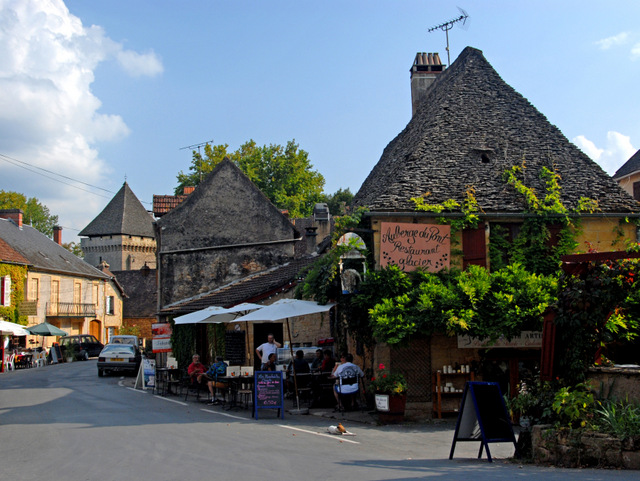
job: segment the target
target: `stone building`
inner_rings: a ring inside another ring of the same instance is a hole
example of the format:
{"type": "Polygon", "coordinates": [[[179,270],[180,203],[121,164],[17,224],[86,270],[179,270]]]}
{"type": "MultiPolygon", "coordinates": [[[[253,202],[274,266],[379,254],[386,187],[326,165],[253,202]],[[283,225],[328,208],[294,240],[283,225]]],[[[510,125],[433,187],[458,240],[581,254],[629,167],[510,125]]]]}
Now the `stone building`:
{"type": "Polygon", "coordinates": [[[156,244],[152,216],[142,205],[126,182],[98,216],[85,227],[78,235],[82,237],[81,245],[85,261],[94,266],[100,265],[103,261],[107,262],[113,271],[138,270],[146,265],[150,268],[155,268],[156,260],[156,244]]]}
{"type": "MultiPolygon", "coordinates": [[[[317,258],[315,251],[317,231],[324,232],[327,227],[320,220],[314,225],[305,225],[306,235],[301,234],[236,165],[226,158],[203,180],[195,190],[177,206],[163,215],[155,224],[158,247],[158,317],[160,322],[211,306],[230,307],[243,302],[260,302],[268,304],[282,297],[291,297],[302,271],[317,258]]],[[[247,326],[230,326],[227,341],[240,343],[241,364],[253,362],[254,349],[266,339],[267,332],[273,331],[278,339],[285,339],[281,323],[252,323],[247,326]]],[[[321,323],[315,319],[300,321],[297,334],[312,344],[320,337],[328,337],[330,333],[330,322],[321,323]]],[[[199,325],[195,348],[205,357],[210,353],[204,326],[199,325]]]]}
{"type": "MultiPolygon", "coordinates": [[[[587,242],[600,251],[612,250],[612,243],[623,248],[625,240],[637,241],[635,225],[624,220],[638,216],[639,205],[625,192],[600,167],[575,146],[530,103],[503,80],[478,49],[467,47],[446,71],[434,54],[417,54],[411,70],[413,115],[407,126],[387,146],[354,198],[354,206],[368,206],[367,218],[372,232],[370,240],[377,268],[389,261],[382,246],[390,229],[420,230],[424,226],[439,225],[438,218],[444,216],[461,216],[461,211],[450,213],[419,212],[411,199],[422,197],[428,204],[441,204],[451,198],[463,206],[469,192],[473,192],[481,221],[477,229],[462,230],[455,239],[463,254],[451,262],[463,268],[472,263],[490,268],[489,249],[492,231],[499,227],[514,236],[527,215],[523,196],[504,181],[505,172],[513,166],[523,166],[524,184],[539,195],[545,194],[545,180],[540,177],[543,166],[559,174],[562,204],[574,210],[584,196],[597,201],[598,209],[591,214],[579,214],[582,230],[576,241],[582,246],[587,242]]],[[[409,400],[423,416],[429,412],[433,398],[432,374],[445,365],[465,364],[479,360],[479,349],[458,349],[458,339],[443,336],[413,339],[409,346],[392,350],[381,348],[376,353],[378,359],[390,364],[392,369],[403,370],[409,378],[409,400]]],[[[540,359],[539,350],[496,350],[498,367],[510,373],[525,361],[540,359]]]]}
{"type": "Polygon", "coordinates": [[[617,170],[613,177],[626,192],[632,196],[636,201],[640,201],[640,150],[638,150],[630,159],[617,170]]]}
{"type": "MultiPolygon", "coordinates": [[[[46,321],[71,334],[92,334],[102,342],[106,342],[110,330],[114,330],[122,325],[122,302],[124,292],[113,276],[90,265],[32,227],[22,223],[22,213],[19,209],[0,210],[0,238],[26,261],[27,270],[22,301],[18,307],[18,314],[27,318],[28,327],[46,321]]],[[[45,345],[49,346],[56,338],[45,338],[45,345]]],[[[27,340],[42,341],[34,336],[28,336],[27,340]]]]}

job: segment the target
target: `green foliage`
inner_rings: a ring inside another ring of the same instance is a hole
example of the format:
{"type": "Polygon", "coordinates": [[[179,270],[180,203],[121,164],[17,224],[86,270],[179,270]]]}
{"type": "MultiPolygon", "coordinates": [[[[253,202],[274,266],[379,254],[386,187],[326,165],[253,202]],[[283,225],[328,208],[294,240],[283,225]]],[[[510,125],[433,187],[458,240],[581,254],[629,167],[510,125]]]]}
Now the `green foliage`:
{"type": "Polygon", "coordinates": [[[349,188],[344,189],[340,188],[333,194],[323,194],[321,201],[327,203],[330,213],[334,216],[341,216],[347,214],[353,199],[354,195],[349,188]]]}
{"type": "Polygon", "coordinates": [[[73,254],[82,259],[84,256],[80,243],[72,242],[68,242],[70,243],[62,243],[62,247],[63,247],[73,254]]]}
{"type": "Polygon", "coordinates": [[[28,198],[24,195],[16,192],[0,190],[0,209],[21,209],[23,212],[23,222],[31,226],[51,238],[53,235],[53,227],[58,224],[58,216],[50,214],[49,208],[40,203],[36,197],[28,198]]]}
{"type": "Polygon", "coordinates": [[[640,333],[640,286],[637,281],[640,277],[640,261],[636,259],[626,259],[613,262],[591,263],[576,275],[564,274],[560,277],[555,323],[557,327],[557,356],[558,368],[570,384],[583,380],[588,367],[601,360],[601,356],[606,354],[609,346],[614,346],[619,343],[636,339],[640,333]]]}
{"type": "Polygon", "coordinates": [[[602,432],[614,435],[622,440],[640,436],[640,404],[625,401],[597,401],[592,427],[602,432]]]}
{"type": "MultiPolygon", "coordinates": [[[[376,304],[369,310],[371,326],[375,339],[392,344],[403,342],[415,334],[432,334],[437,332],[453,334],[466,334],[477,337],[496,339],[501,336],[512,337],[527,329],[537,330],[541,328],[543,314],[550,304],[555,301],[556,282],[553,277],[533,274],[516,264],[491,273],[479,266],[471,266],[465,271],[452,270],[433,273],[419,271],[404,275],[411,283],[394,283],[400,288],[393,290],[377,285],[375,289],[378,293],[395,292],[391,297],[380,293],[376,304]]],[[[363,283],[362,290],[368,289],[369,278],[363,283]]],[[[379,270],[381,274],[391,268],[379,270]]]]}
{"type": "Polygon", "coordinates": [[[27,325],[27,316],[19,316],[19,308],[20,304],[24,299],[25,280],[27,275],[27,268],[24,266],[19,266],[8,264],[0,263],[0,277],[10,276],[11,280],[11,306],[0,306],[0,317],[8,321],[24,325],[27,325]]]}
{"type": "Polygon", "coordinates": [[[194,150],[192,163],[189,169],[191,173],[186,174],[181,171],[177,176],[178,186],[175,190],[175,194],[182,194],[185,186],[197,186],[226,156],[236,164],[278,208],[288,210],[291,218],[304,217],[311,215],[315,203],[321,201],[324,179],[320,173],[313,170],[306,151],[302,150],[294,140],[287,142],[286,146],[272,144],[259,147],[252,139],[243,144],[234,152],[228,152],[228,144],[214,145],[207,144],[204,149],[204,156],[194,150]]]}
{"type": "Polygon", "coordinates": [[[172,327],[173,329],[171,338],[172,352],[178,363],[179,369],[186,369],[190,363],[192,356],[195,351],[195,342],[196,326],[193,324],[183,324],[175,325],[172,321],[172,327]]]}
{"type": "Polygon", "coordinates": [[[414,203],[416,211],[439,213],[446,212],[454,212],[460,210],[463,215],[462,217],[449,217],[443,216],[436,219],[441,224],[449,224],[453,233],[469,228],[473,229],[477,228],[480,218],[477,214],[480,210],[475,194],[475,189],[471,186],[467,186],[465,193],[465,198],[462,204],[453,199],[447,199],[441,204],[429,204],[424,201],[430,195],[429,191],[422,196],[409,199],[414,203]]]}
{"type": "Polygon", "coordinates": [[[139,337],[137,338],[141,338],[141,332],[140,328],[136,325],[133,325],[129,326],[122,326],[118,328],[118,334],[121,335],[133,335],[139,337]]]}
{"type": "Polygon", "coordinates": [[[588,418],[592,417],[594,405],[594,398],[587,385],[583,384],[578,384],[574,387],[570,387],[566,386],[561,388],[556,392],[552,407],[557,417],[556,424],[560,427],[578,428],[579,427],[586,427],[588,418]]]}

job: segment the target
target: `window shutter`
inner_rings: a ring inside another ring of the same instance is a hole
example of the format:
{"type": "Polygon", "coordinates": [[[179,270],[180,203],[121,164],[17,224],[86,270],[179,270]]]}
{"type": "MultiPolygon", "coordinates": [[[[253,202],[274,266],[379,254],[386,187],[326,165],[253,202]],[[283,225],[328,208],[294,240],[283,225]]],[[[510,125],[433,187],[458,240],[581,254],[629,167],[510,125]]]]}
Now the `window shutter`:
{"type": "Polygon", "coordinates": [[[469,265],[478,265],[483,267],[487,266],[486,240],[485,237],[485,227],[484,223],[480,223],[477,229],[466,229],[462,231],[463,264],[463,270],[469,265]]]}
{"type": "Polygon", "coordinates": [[[1,296],[2,306],[7,307],[11,305],[11,280],[10,276],[5,276],[1,278],[1,296]]]}
{"type": "Polygon", "coordinates": [[[640,182],[634,182],[633,185],[633,195],[634,199],[640,201],[640,182]]]}

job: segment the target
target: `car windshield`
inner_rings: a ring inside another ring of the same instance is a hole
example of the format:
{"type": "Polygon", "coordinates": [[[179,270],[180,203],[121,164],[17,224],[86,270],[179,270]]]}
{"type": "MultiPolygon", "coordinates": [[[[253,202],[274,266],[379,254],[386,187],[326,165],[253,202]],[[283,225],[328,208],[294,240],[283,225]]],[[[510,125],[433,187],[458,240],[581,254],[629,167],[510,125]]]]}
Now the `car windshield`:
{"type": "Polygon", "coordinates": [[[117,344],[111,344],[113,345],[108,345],[103,349],[101,354],[113,353],[117,352],[120,353],[124,353],[134,355],[134,351],[133,346],[129,345],[117,344]]]}

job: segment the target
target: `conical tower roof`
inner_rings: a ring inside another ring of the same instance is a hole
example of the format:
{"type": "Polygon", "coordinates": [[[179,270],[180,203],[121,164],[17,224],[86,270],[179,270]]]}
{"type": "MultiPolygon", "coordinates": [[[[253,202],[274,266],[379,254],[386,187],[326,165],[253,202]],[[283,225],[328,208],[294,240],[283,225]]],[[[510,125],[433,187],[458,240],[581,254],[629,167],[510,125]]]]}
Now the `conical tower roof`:
{"type": "Polygon", "coordinates": [[[440,203],[451,198],[463,202],[468,187],[473,187],[480,207],[487,213],[523,212],[525,206],[521,195],[503,180],[504,172],[515,165],[526,165],[524,182],[541,196],[545,194],[545,184],[539,177],[543,165],[560,174],[562,202],[569,208],[576,207],[581,196],[596,199],[602,212],[626,213],[639,210],[637,204],[594,162],[574,145],[532,105],[525,98],[504,82],[478,49],[467,47],[450,67],[437,78],[426,93],[424,99],[406,128],[387,145],[380,159],[355,196],[354,205],[367,206],[374,211],[414,211],[414,205],[409,199],[428,193],[427,203],[440,203]]]}
{"type": "Polygon", "coordinates": [[[84,236],[90,237],[112,235],[129,235],[154,238],[153,219],[132,191],[126,181],[122,187],[97,217],[78,234],[84,236]]]}

